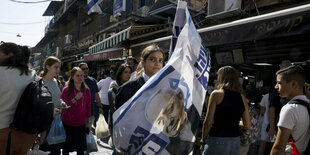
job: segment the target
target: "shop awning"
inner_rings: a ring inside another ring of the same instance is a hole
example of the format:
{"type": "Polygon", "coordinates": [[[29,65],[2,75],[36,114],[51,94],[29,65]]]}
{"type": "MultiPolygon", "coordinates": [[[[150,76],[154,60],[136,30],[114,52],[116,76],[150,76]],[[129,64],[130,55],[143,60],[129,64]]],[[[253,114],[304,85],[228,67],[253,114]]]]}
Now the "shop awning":
{"type": "Polygon", "coordinates": [[[144,38],[147,35],[153,35],[157,33],[159,33],[163,31],[167,31],[167,28],[170,26],[167,24],[160,24],[156,25],[151,25],[135,26],[131,26],[111,36],[96,44],[89,47],[89,54],[95,54],[104,50],[112,47],[118,44],[127,40],[132,40],[137,39],[137,38],[142,36],[142,34],[144,38]]]}
{"type": "Polygon", "coordinates": [[[89,54],[94,54],[98,53],[98,52],[111,47],[118,44],[118,43],[122,42],[126,40],[130,37],[130,33],[131,27],[129,27],[124,30],[117,33],[108,38],[107,38],[100,42],[96,44],[89,47],[89,54]]]}
{"type": "MultiPolygon", "coordinates": [[[[243,42],[257,40],[268,39],[298,35],[310,34],[310,4],[300,6],[296,7],[279,11],[257,16],[234,21],[232,22],[217,25],[199,29],[197,30],[207,47],[214,46],[223,45],[243,42]]],[[[144,45],[149,43],[166,42],[170,44],[171,36],[167,36],[165,37],[156,39],[145,42],[132,45],[130,47],[144,46],[144,45]]]]}
{"type": "Polygon", "coordinates": [[[63,4],[65,2],[63,1],[51,1],[47,8],[43,14],[43,16],[54,16],[55,14],[63,4]]]}
{"type": "Polygon", "coordinates": [[[213,46],[229,44],[249,41],[275,38],[291,36],[310,33],[310,4],[300,6],[266,14],[248,18],[235,21],[210,27],[199,29],[198,31],[207,46],[213,46]]]}
{"type": "Polygon", "coordinates": [[[109,48],[111,49],[104,50],[95,54],[92,54],[84,55],[84,61],[98,61],[106,59],[114,58],[118,58],[122,57],[123,53],[123,49],[121,48],[109,48]]]}

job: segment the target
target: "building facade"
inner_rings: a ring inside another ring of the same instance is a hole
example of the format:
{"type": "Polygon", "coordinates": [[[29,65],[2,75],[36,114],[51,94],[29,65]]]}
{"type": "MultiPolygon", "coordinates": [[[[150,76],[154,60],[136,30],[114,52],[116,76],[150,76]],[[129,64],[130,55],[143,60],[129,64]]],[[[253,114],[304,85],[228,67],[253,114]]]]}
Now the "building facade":
{"type": "MultiPolygon", "coordinates": [[[[34,58],[34,66],[41,65],[40,60],[45,59],[42,57],[53,55],[61,58],[63,63],[62,74],[69,75],[69,70],[80,62],[85,61],[89,63],[91,67],[91,73],[96,72],[99,76],[102,70],[117,64],[129,56],[139,57],[141,50],[148,44],[154,42],[158,43],[167,53],[170,45],[170,39],[177,2],[176,0],[102,0],[101,4],[102,8],[102,14],[94,13],[88,14],[88,7],[87,0],[66,0],[62,1],[51,1],[43,16],[53,16],[53,18],[46,27],[45,31],[45,35],[36,46],[34,51],[43,53],[38,56],[37,53],[34,58]]],[[[194,22],[204,42],[210,50],[214,66],[229,65],[252,66],[253,63],[267,63],[278,64],[297,61],[307,61],[309,58],[308,47],[308,27],[307,23],[299,24],[298,17],[302,14],[302,19],[307,19],[309,11],[307,9],[299,14],[288,17],[285,13],[280,14],[274,18],[261,17],[270,13],[295,7],[307,5],[308,1],[304,0],[219,0],[186,0],[188,3],[188,7],[194,22]],[[255,18],[251,20],[245,20],[252,17],[258,17],[261,22],[255,23],[255,18]],[[285,30],[281,29],[281,24],[284,24],[285,30]],[[238,22],[241,24],[233,25],[232,22],[238,22]],[[256,27],[256,31],[250,30],[256,27]],[[304,24],[300,29],[298,26],[304,24]],[[282,34],[277,32],[282,30],[282,34]],[[304,31],[300,30],[302,27],[304,31]]]]}

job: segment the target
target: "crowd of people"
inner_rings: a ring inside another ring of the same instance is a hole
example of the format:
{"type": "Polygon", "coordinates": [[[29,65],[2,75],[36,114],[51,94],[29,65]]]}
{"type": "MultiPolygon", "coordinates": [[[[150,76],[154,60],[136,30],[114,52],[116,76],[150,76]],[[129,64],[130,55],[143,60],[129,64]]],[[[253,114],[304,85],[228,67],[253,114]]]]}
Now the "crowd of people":
{"type": "MultiPolygon", "coordinates": [[[[8,143],[8,133],[12,131],[10,154],[24,154],[35,145],[40,145],[40,150],[48,151],[52,154],[67,154],[74,151],[81,155],[87,151],[86,136],[90,131],[92,126],[96,128],[96,122],[101,113],[112,129],[112,114],[137,92],[150,78],[163,68],[165,59],[165,52],[153,43],[142,50],[140,62],[133,58],[127,59],[125,63],[119,65],[116,74],[107,69],[102,72],[103,77],[99,82],[89,75],[89,66],[84,61],[70,71],[70,78],[66,83],[60,74],[61,60],[53,56],[47,57],[43,64],[43,71],[37,74],[30,68],[29,63],[30,50],[26,46],[22,46],[12,43],[0,42],[0,80],[2,84],[0,88],[0,155],[5,154],[8,143]],[[10,127],[19,99],[27,85],[34,80],[36,76],[41,76],[44,84],[51,93],[54,106],[54,116],[60,115],[66,135],[65,143],[49,145],[45,140],[50,128],[38,135],[26,133],[10,127]]],[[[310,93],[310,84],[306,83],[306,74],[303,68],[299,66],[293,65],[277,71],[275,87],[262,97],[259,110],[252,108],[240,81],[240,73],[232,66],[223,66],[217,70],[217,89],[210,93],[207,105],[206,115],[203,123],[201,135],[195,135],[201,138],[201,153],[208,155],[248,154],[250,144],[259,141],[258,155],[270,154],[275,155],[290,154],[294,150],[288,145],[288,139],[292,137],[296,151],[304,154],[310,138],[309,117],[307,107],[294,103],[298,99],[309,103],[310,93]],[[258,124],[259,114],[262,119],[258,124]],[[255,140],[248,140],[254,137],[255,140]]],[[[157,116],[147,115],[154,123],[155,128],[171,136],[175,135],[174,128],[180,129],[185,120],[186,113],[183,108],[184,98],[182,92],[172,92],[168,89],[163,89],[161,94],[156,94],[160,97],[155,102],[167,100],[170,107],[180,104],[177,114],[172,114],[166,109],[157,112],[157,116]],[[173,118],[177,115],[182,115],[170,123],[176,127],[170,128],[166,126],[166,117],[173,118]],[[171,93],[174,98],[167,97],[171,93]]],[[[113,139],[109,139],[116,155],[122,151],[113,147],[113,139]]]]}

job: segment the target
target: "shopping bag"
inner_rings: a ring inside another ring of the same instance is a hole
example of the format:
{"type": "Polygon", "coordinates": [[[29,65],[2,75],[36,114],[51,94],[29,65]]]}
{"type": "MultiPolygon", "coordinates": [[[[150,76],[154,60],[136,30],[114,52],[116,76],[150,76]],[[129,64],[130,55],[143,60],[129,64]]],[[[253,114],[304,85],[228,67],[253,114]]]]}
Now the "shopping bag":
{"type": "Polygon", "coordinates": [[[66,138],[66,134],[64,129],[63,124],[60,117],[60,114],[59,114],[57,115],[56,115],[52,123],[51,128],[46,139],[49,145],[63,143],[61,142],[65,142],[66,138]]]}
{"type": "Polygon", "coordinates": [[[88,134],[86,140],[87,138],[87,151],[90,152],[94,152],[98,151],[97,145],[93,135],[90,133],[88,134]]]}
{"type": "Polygon", "coordinates": [[[96,136],[98,139],[103,138],[105,138],[109,136],[110,135],[109,130],[109,128],[107,122],[106,122],[104,117],[103,114],[100,114],[98,121],[96,123],[96,128],[95,132],[96,136]]]}

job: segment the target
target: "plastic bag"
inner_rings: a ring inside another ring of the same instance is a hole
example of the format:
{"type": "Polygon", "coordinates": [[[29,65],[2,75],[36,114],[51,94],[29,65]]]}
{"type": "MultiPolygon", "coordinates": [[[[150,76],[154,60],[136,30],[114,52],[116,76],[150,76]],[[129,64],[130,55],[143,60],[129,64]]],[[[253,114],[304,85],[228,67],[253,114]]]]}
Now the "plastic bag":
{"type": "Polygon", "coordinates": [[[95,132],[96,136],[98,139],[103,138],[105,138],[109,136],[110,135],[108,126],[107,122],[106,122],[104,117],[102,113],[101,115],[100,113],[98,121],[96,123],[96,128],[95,132]]]}
{"type": "Polygon", "coordinates": [[[97,145],[93,135],[90,133],[89,133],[86,138],[87,140],[87,151],[90,152],[94,152],[98,151],[97,145]]]}
{"type": "Polygon", "coordinates": [[[65,142],[66,138],[66,135],[62,122],[60,118],[60,114],[56,115],[52,123],[51,128],[46,139],[49,145],[63,143],[61,142],[65,142]]]}

